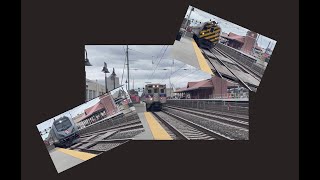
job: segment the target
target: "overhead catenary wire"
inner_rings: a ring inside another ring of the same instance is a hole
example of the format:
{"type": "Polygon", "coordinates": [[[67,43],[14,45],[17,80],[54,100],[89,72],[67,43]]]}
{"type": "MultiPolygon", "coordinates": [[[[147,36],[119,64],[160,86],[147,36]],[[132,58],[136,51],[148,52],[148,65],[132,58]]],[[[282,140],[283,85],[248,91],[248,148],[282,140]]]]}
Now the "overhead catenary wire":
{"type": "Polygon", "coordinates": [[[163,57],[166,51],[169,46],[168,44],[164,51],[161,57],[153,71],[149,79],[149,80],[153,78],[154,72],[155,72],[163,57]]]}
{"type": "MultiPolygon", "coordinates": [[[[184,65],[180,67],[175,71],[172,73],[171,73],[170,77],[168,77],[171,78],[171,76],[177,72],[187,64],[184,64],[184,65]]],[[[168,79],[168,78],[164,78],[163,80],[162,78],[161,84],[164,80],[168,79]]]]}
{"type": "MultiPolygon", "coordinates": [[[[184,79],[189,76],[198,71],[200,71],[200,69],[195,69],[195,70],[188,74],[188,75],[184,76],[183,77],[178,79],[180,82],[183,78],[184,79]]],[[[176,77],[178,77],[182,76],[182,75],[178,76],[174,76],[176,77]]],[[[175,83],[177,81],[176,79],[175,83]]]]}
{"type": "Polygon", "coordinates": [[[127,48],[130,50],[141,53],[142,54],[155,58],[156,58],[156,57],[150,54],[145,53],[131,48],[127,48]]]}

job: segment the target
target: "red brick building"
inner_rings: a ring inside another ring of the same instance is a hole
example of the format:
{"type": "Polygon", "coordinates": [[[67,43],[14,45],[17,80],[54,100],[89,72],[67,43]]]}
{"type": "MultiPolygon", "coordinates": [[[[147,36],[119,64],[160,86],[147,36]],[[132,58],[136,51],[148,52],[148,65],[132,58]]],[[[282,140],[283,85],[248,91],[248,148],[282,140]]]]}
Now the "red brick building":
{"type": "Polygon", "coordinates": [[[214,76],[210,79],[208,79],[196,82],[188,82],[186,87],[178,89],[173,93],[177,93],[179,97],[187,98],[192,99],[208,99],[227,94],[227,90],[229,86],[234,86],[234,84],[230,82],[220,78],[216,76],[214,76]]]}
{"type": "Polygon", "coordinates": [[[256,41],[257,37],[257,33],[256,33],[252,31],[248,31],[245,37],[244,38],[244,43],[241,49],[242,52],[249,54],[251,54],[253,49],[255,46],[256,41]]]}
{"type": "Polygon", "coordinates": [[[110,116],[119,112],[119,110],[115,103],[115,102],[112,96],[107,94],[103,94],[105,95],[99,96],[100,102],[102,104],[106,111],[107,116],[110,116]]]}
{"type": "Polygon", "coordinates": [[[94,105],[84,110],[84,114],[83,115],[78,122],[77,121],[78,126],[83,127],[91,124],[96,122],[109,116],[111,116],[119,112],[119,108],[116,105],[114,100],[112,96],[107,94],[103,94],[105,95],[99,96],[99,102],[98,102],[94,105]]]}
{"type": "MultiPolygon", "coordinates": [[[[228,34],[222,33],[221,38],[225,39],[227,40],[226,45],[233,48],[237,49],[245,53],[250,54],[251,54],[256,42],[257,37],[257,33],[256,33],[252,31],[248,31],[246,35],[246,36],[237,35],[237,34],[231,32],[228,34]]],[[[258,46],[257,48],[259,48],[258,46]]]]}

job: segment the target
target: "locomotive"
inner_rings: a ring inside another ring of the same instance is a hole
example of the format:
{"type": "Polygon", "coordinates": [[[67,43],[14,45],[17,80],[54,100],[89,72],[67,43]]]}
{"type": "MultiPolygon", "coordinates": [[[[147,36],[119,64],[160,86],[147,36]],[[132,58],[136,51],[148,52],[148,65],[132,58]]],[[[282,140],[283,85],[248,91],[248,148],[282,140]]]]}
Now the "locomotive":
{"type": "Polygon", "coordinates": [[[201,47],[210,49],[214,47],[219,41],[221,30],[220,25],[219,27],[215,21],[210,21],[200,24],[202,25],[196,26],[192,28],[193,38],[200,48],[201,47]]]}
{"type": "Polygon", "coordinates": [[[51,130],[50,129],[48,140],[52,142],[55,147],[61,147],[66,148],[71,146],[74,144],[79,142],[79,137],[80,137],[77,126],[75,124],[69,117],[65,116],[64,116],[57,119],[53,122],[51,130]]]}
{"type": "Polygon", "coordinates": [[[144,91],[142,96],[146,105],[146,111],[150,111],[161,110],[164,103],[165,105],[166,101],[166,85],[164,84],[148,84],[146,85],[145,86],[144,91]]]}

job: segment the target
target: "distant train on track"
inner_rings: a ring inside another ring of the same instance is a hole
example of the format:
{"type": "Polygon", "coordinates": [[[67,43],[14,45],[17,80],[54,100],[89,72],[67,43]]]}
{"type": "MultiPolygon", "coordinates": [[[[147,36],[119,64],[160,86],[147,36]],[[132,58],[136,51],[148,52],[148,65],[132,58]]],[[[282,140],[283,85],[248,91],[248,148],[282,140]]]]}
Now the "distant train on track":
{"type": "Polygon", "coordinates": [[[166,85],[164,84],[147,84],[145,86],[143,94],[142,93],[143,100],[146,104],[146,111],[150,111],[161,110],[163,105],[164,104],[165,104],[167,99],[166,92],[166,85]]]}
{"type": "Polygon", "coordinates": [[[198,45],[200,47],[212,49],[219,41],[220,36],[221,32],[221,28],[217,24],[215,21],[210,21],[200,24],[202,25],[196,26],[192,28],[193,38],[198,45]]]}
{"type": "Polygon", "coordinates": [[[75,124],[69,117],[65,116],[62,117],[57,119],[53,121],[52,127],[49,133],[49,137],[48,138],[49,142],[52,142],[55,147],[62,147],[64,148],[72,146],[74,144],[79,142],[79,137],[80,137],[77,126],[75,124]]]}

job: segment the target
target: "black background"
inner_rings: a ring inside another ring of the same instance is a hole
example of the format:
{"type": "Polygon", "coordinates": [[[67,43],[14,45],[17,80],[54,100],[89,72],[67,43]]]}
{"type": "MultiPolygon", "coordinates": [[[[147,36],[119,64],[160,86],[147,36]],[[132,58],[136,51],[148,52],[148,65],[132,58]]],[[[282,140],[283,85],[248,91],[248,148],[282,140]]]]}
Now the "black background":
{"type": "Polygon", "coordinates": [[[22,179],[93,179],[97,178],[138,179],[238,179],[254,180],[287,179],[293,180],[298,179],[298,144],[299,129],[298,82],[298,61],[299,57],[298,44],[298,1],[261,0],[207,1],[166,0],[156,1],[145,0],[125,1],[100,1],[96,0],[86,1],[64,1],[22,0],[22,92],[21,146],[22,164],[22,179]],[[36,125],[52,117],[83,103],[85,98],[84,44],[173,44],[177,32],[180,26],[189,4],[222,18],[276,40],[277,43],[257,93],[250,93],[250,141],[138,141],[130,142],[59,174],[57,173],[49,155],[39,135],[36,125]]]}

